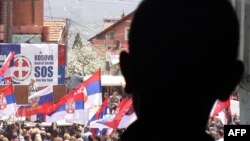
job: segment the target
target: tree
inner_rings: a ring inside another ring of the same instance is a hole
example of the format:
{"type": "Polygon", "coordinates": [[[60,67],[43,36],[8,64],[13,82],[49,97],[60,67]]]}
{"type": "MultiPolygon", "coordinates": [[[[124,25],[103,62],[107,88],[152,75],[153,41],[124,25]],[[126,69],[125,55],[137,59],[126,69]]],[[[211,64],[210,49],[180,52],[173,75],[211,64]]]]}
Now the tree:
{"type": "Polygon", "coordinates": [[[73,49],[77,48],[81,48],[83,46],[82,41],[80,35],[80,33],[77,33],[75,37],[75,39],[72,47],[73,49]]]}
{"type": "Polygon", "coordinates": [[[95,51],[93,50],[93,46],[89,45],[85,45],[80,48],[71,48],[73,49],[69,51],[68,62],[68,74],[71,75],[74,69],[78,69],[79,71],[84,73],[87,74],[92,74],[97,71],[100,67],[102,71],[103,69],[104,71],[104,66],[105,58],[97,55],[95,51]]]}

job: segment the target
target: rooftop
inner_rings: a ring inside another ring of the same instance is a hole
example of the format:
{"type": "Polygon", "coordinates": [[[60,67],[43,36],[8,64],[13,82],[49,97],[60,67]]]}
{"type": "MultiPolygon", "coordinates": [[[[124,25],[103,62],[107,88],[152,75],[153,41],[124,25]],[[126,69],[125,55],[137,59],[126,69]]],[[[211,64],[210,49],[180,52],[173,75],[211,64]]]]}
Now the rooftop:
{"type": "Polygon", "coordinates": [[[55,42],[56,40],[56,42],[60,40],[63,30],[65,26],[65,21],[63,20],[46,20],[48,21],[44,21],[44,26],[49,28],[43,33],[47,34],[46,39],[46,41],[51,42],[55,42]]]}

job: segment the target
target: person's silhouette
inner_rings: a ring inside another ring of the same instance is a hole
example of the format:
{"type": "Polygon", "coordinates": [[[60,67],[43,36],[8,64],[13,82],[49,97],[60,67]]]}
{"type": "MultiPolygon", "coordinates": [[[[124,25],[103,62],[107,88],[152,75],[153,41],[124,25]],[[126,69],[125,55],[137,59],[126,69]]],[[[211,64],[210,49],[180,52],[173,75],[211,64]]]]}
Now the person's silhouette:
{"type": "Polygon", "coordinates": [[[123,51],[120,55],[120,60],[121,70],[126,82],[125,91],[133,95],[133,104],[138,120],[128,127],[121,137],[121,141],[136,141],[145,140],[158,141],[162,140],[171,141],[200,141],[213,140],[213,138],[205,133],[205,131],[210,111],[216,99],[225,101],[229,96],[239,82],[242,76],[244,68],[243,63],[237,60],[239,37],[239,25],[237,17],[231,4],[226,0],[173,0],[169,1],[159,0],[144,0],[136,10],[131,26],[129,37],[129,53],[123,51]]]}

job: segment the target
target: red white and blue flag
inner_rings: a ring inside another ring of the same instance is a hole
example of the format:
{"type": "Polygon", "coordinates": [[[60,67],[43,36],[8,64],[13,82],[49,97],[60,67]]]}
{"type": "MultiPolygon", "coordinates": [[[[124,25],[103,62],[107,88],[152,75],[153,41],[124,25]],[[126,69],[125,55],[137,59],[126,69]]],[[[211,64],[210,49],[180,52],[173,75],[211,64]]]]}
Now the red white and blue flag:
{"type": "Polygon", "coordinates": [[[11,69],[8,68],[12,66],[10,65],[14,63],[10,63],[14,61],[15,51],[11,51],[5,60],[1,68],[0,69],[0,81],[4,81],[12,79],[11,78],[11,69]]]}
{"type": "Polygon", "coordinates": [[[83,82],[81,83],[70,92],[71,93],[75,94],[82,93],[84,97],[84,105],[85,109],[88,109],[96,106],[100,106],[102,103],[102,95],[101,78],[101,73],[100,68],[98,71],[93,74],[93,75],[83,82]]]}
{"type": "Polygon", "coordinates": [[[46,117],[46,122],[52,122],[62,120],[71,120],[76,121],[82,123],[83,121],[82,119],[84,115],[84,104],[83,99],[84,101],[84,95],[81,93],[75,93],[76,89],[66,95],[62,98],[60,100],[57,104],[55,104],[50,108],[49,113],[46,117]]]}
{"type": "Polygon", "coordinates": [[[117,112],[114,118],[111,120],[106,121],[104,124],[114,129],[118,128],[118,127],[120,123],[120,122],[127,112],[131,109],[132,105],[132,98],[128,98],[123,104],[124,105],[121,105],[120,109],[118,105],[119,111],[115,111],[117,112]]]}
{"type": "Polygon", "coordinates": [[[111,128],[115,129],[120,128],[126,128],[136,120],[137,118],[133,110],[132,103],[132,98],[125,98],[119,103],[116,111],[115,114],[108,116],[100,120],[99,120],[92,122],[91,121],[90,127],[95,128],[102,128],[100,129],[107,128],[111,128]]]}
{"type": "Polygon", "coordinates": [[[224,101],[217,100],[214,105],[213,110],[212,108],[211,115],[212,117],[216,116],[222,111],[228,108],[229,106],[230,108],[230,97],[228,100],[224,101]]]}
{"type": "Polygon", "coordinates": [[[34,93],[30,96],[28,97],[29,103],[29,105],[27,106],[20,106],[18,109],[17,116],[28,116],[40,114],[47,114],[48,110],[53,104],[53,86],[51,85],[39,91],[34,93]]]}
{"type": "Polygon", "coordinates": [[[101,73],[100,69],[96,72],[86,80],[77,86],[73,91],[76,89],[77,91],[73,92],[76,94],[78,93],[82,93],[84,97],[84,116],[83,118],[84,124],[88,124],[89,118],[89,109],[94,107],[99,106],[102,104],[102,95],[101,78],[101,73]]]}
{"type": "Polygon", "coordinates": [[[11,83],[10,85],[6,86],[5,87],[0,89],[0,116],[2,116],[13,115],[16,111],[16,104],[15,97],[13,93],[13,87],[11,83]]]}
{"type": "Polygon", "coordinates": [[[86,101],[85,102],[85,107],[86,109],[91,108],[96,106],[100,106],[102,103],[102,95],[101,78],[101,73],[100,69],[96,72],[89,78],[85,81],[84,80],[83,84],[86,89],[86,92],[88,97],[86,101]]]}
{"type": "Polygon", "coordinates": [[[96,120],[101,119],[107,114],[108,108],[108,99],[105,99],[100,107],[97,111],[89,121],[89,123],[96,120]]]}
{"type": "Polygon", "coordinates": [[[125,114],[122,118],[120,122],[119,123],[118,127],[117,128],[121,129],[126,128],[130,125],[135,121],[137,120],[137,117],[133,109],[133,106],[130,107],[130,108],[125,114]]]}
{"type": "MultiPolygon", "coordinates": [[[[102,104],[97,111],[90,120],[89,119],[88,125],[90,125],[90,122],[104,118],[105,114],[106,116],[108,112],[107,113],[108,109],[108,98],[106,98],[103,102],[102,104]]],[[[95,136],[100,132],[98,128],[91,128],[92,135],[95,136]]]]}

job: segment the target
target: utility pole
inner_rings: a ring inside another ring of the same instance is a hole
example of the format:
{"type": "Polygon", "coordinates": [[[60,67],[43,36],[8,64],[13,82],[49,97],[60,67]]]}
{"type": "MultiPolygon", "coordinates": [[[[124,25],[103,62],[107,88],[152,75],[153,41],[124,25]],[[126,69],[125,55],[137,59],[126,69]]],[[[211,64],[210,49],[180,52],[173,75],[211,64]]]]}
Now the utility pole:
{"type": "Polygon", "coordinates": [[[104,42],[105,46],[105,67],[106,75],[110,75],[110,66],[109,53],[108,47],[107,40],[108,35],[106,34],[105,33],[105,38],[104,42]]]}
{"type": "Polygon", "coordinates": [[[35,8],[35,0],[32,0],[32,25],[35,25],[35,14],[36,16],[35,11],[36,13],[35,8]]]}
{"type": "Polygon", "coordinates": [[[70,19],[66,18],[65,23],[66,21],[65,26],[65,36],[64,34],[65,40],[65,48],[66,52],[65,50],[66,56],[66,61],[65,59],[66,63],[66,67],[65,65],[66,72],[65,70],[65,76],[69,75],[68,74],[68,68],[67,70],[68,65],[67,67],[68,61],[68,47],[69,49],[68,44],[68,35],[70,24],[70,19]]]}

